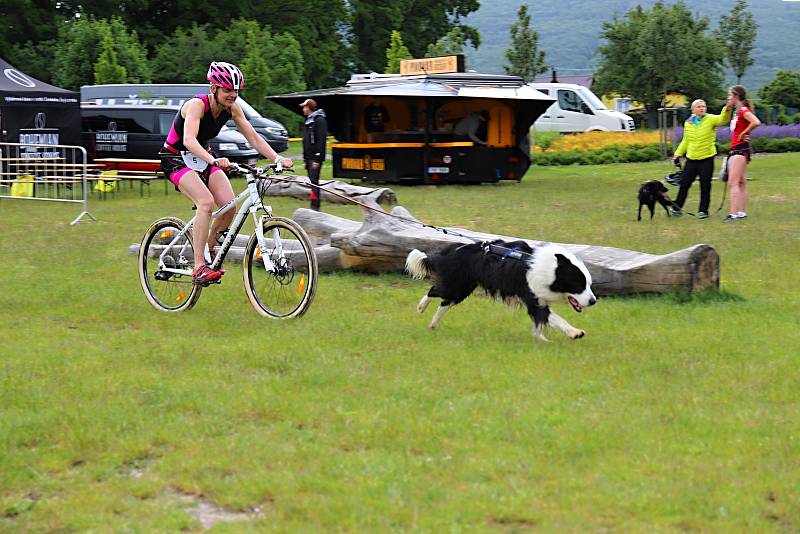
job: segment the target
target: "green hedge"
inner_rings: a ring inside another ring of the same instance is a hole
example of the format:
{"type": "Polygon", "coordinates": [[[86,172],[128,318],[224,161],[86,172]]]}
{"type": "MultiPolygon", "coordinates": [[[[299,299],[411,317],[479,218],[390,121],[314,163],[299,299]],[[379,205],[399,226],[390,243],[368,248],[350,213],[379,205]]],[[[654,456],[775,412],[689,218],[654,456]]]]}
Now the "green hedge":
{"type": "MultiPolygon", "coordinates": [[[[659,144],[649,145],[632,145],[624,147],[614,146],[588,151],[572,151],[535,153],[532,159],[533,164],[540,165],[570,165],[574,164],[585,165],[616,163],[653,161],[661,159],[659,144]]],[[[773,153],[786,152],[800,152],[800,138],[773,138],[759,137],[753,139],[752,144],[755,152],[769,152],[773,153]]],[[[719,143],[720,153],[725,154],[729,148],[728,143],[719,143]]]]}
{"type": "Polygon", "coordinates": [[[533,163],[539,165],[569,165],[573,164],[586,165],[591,165],[608,163],[641,162],[661,159],[659,144],[648,145],[612,146],[599,149],[584,151],[572,151],[536,153],[533,157],[533,163]]]}

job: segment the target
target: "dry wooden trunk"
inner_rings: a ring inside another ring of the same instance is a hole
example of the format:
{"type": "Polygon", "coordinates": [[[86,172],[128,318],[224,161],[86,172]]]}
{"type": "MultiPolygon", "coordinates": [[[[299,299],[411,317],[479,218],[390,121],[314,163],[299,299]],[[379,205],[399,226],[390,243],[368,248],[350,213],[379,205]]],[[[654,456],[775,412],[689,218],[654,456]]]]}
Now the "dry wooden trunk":
{"type": "MultiPolygon", "coordinates": [[[[323,213],[305,209],[297,209],[293,217],[319,245],[329,242],[331,247],[341,252],[337,259],[331,253],[326,260],[319,258],[321,270],[333,270],[343,268],[375,272],[402,272],[407,254],[414,248],[430,253],[440,249],[452,242],[471,242],[475,239],[482,240],[502,239],[511,240],[523,239],[534,247],[542,241],[478,232],[456,228],[435,229],[424,225],[413,217],[405,208],[398,206],[391,210],[393,217],[365,209],[365,218],[362,224],[323,213]]],[[[664,255],[657,255],[616,248],[576,244],[560,244],[584,261],[593,278],[593,289],[597,295],[615,295],[637,293],[660,293],[672,290],[700,290],[709,287],[719,287],[720,271],[719,256],[711,245],[700,244],[664,255]]]]}
{"type": "MultiPolygon", "coordinates": [[[[320,271],[332,271],[350,269],[371,272],[403,272],[408,253],[414,248],[430,253],[438,250],[451,243],[498,239],[515,240],[524,238],[483,233],[457,228],[436,229],[419,222],[404,207],[396,206],[391,211],[392,216],[366,209],[363,223],[304,208],[296,210],[292,218],[302,226],[314,244],[320,271]]],[[[711,245],[699,244],[664,255],[656,255],[616,248],[576,244],[560,244],[584,261],[593,278],[592,288],[597,295],[617,295],[637,293],[660,293],[672,290],[698,290],[719,286],[721,260],[711,245]]],[[[246,237],[239,235],[225,261],[241,261],[246,237]]],[[[375,200],[362,198],[361,201],[375,209],[381,209],[375,200]]],[[[540,245],[542,241],[523,239],[532,246],[540,245]]],[[[139,244],[131,246],[130,251],[136,254],[139,244]]]]}
{"type": "MultiPolygon", "coordinates": [[[[394,191],[388,187],[376,188],[369,188],[355,185],[345,182],[332,180],[320,182],[322,201],[337,204],[348,204],[350,199],[361,201],[365,199],[370,199],[379,204],[392,205],[397,204],[397,197],[394,191]]],[[[271,184],[266,190],[266,196],[288,196],[304,200],[309,200],[311,182],[309,178],[304,176],[292,176],[283,181],[273,180],[271,184]]]]}

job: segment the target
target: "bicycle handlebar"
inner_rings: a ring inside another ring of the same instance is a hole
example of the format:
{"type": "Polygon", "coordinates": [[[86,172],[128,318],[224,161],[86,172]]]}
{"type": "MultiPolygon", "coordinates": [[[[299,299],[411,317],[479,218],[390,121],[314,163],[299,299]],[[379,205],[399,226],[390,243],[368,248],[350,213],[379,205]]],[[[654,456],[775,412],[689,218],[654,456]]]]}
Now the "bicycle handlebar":
{"type": "Polygon", "coordinates": [[[246,174],[251,174],[257,177],[263,177],[269,175],[269,170],[273,171],[273,174],[280,174],[285,171],[290,171],[293,169],[287,169],[283,167],[279,160],[277,163],[273,163],[260,167],[253,165],[238,164],[233,162],[230,165],[229,170],[237,173],[246,174]]]}

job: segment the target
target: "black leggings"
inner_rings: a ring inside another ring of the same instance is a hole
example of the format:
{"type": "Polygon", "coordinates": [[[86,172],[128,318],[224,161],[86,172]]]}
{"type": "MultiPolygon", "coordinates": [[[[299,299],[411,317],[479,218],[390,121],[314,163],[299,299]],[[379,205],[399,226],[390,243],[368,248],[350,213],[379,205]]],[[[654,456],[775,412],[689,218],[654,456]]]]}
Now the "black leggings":
{"type": "Polygon", "coordinates": [[[680,184],[680,188],[675,203],[682,208],[686,200],[688,192],[696,177],[699,177],[701,193],[698,211],[708,213],[710,203],[711,183],[714,167],[714,156],[708,158],[697,160],[686,159],[686,163],[684,167],[680,184]]]}
{"type": "Polygon", "coordinates": [[[312,184],[310,195],[310,205],[312,209],[319,210],[321,206],[321,194],[318,187],[313,187],[314,185],[318,186],[321,170],[322,162],[319,167],[315,169],[313,167],[314,160],[306,159],[305,162],[305,166],[309,178],[312,184]]]}

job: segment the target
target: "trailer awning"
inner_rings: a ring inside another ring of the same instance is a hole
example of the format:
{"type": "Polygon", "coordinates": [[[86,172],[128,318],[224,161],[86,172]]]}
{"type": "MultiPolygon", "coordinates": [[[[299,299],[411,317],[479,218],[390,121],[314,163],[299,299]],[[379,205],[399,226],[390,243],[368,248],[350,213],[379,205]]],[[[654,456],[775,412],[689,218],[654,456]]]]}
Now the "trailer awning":
{"type": "Polygon", "coordinates": [[[433,113],[453,103],[463,103],[464,112],[505,108],[509,114],[502,124],[507,131],[503,139],[516,143],[526,142],[528,128],[555,100],[549,96],[526,85],[521,77],[472,73],[452,73],[448,74],[413,75],[408,76],[377,74],[357,75],[344,86],[270,96],[268,99],[298,114],[302,113],[300,104],[308,98],[314,99],[326,113],[329,131],[341,141],[365,141],[363,133],[363,114],[367,104],[377,99],[406,101],[407,108],[393,117],[404,117],[409,125],[394,129],[398,131],[425,129],[426,134],[420,133],[415,136],[424,138],[427,143],[436,141],[433,113]]]}
{"type": "Polygon", "coordinates": [[[352,82],[345,86],[341,87],[276,95],[267,98],[297,112],[299,103],[308,98],[323,100],[338,97],[370,96],[375,97],[417,97],[484,98],[507,100],[517,100],[540,101],[549,105],[554,99],[522,83],[521,79],[516,77],[472,78],[453,79],[452,77],[438,77],[432,75],[407,77],[403,79],[383,78],[352,82]]]}

